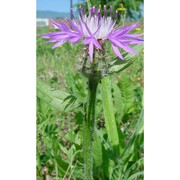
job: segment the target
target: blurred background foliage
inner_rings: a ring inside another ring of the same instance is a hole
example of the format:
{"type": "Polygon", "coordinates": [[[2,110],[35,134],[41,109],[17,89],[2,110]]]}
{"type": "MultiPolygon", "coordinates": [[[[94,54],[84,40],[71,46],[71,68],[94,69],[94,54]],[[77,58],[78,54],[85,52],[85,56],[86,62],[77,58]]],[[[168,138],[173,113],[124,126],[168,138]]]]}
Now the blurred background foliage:
{"type": "MultiPolygon", "coordinates": [[[[105,6],[106,4],[108,13],[109,13],[109,7],[112,6],[114,10],[118,10],[120,14],[124,14],[124,12],[126,16],[126,20],[131,21],[143,21],[144,13],[144,0],[86,0],[88,1],[95,6],[96,6],[102,9],[100,10],[103,10],[104,4],[105,6]]],[[[75,5],[79,7],[80,6],[85,2],[83,1],[79,1],[79,3],[75,5]]]]}

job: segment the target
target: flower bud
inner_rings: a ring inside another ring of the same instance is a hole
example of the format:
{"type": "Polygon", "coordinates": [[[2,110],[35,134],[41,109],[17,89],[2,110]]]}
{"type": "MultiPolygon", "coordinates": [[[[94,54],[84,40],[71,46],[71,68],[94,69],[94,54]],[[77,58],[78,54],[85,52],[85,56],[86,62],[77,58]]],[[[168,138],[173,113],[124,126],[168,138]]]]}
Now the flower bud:
{"type": "MultiPolygon", "coordinates": [[[[102,50],[95,48],[93,55],[93,60],[91,61],[89,60],[88,47],[86,46],[83,48],[83,52],[80,59],[80,64],[79,69],[82,74],[87,77],[98,81],[102,79],[102,78],[107,76],[108,74],[108,68],[109,66],[107,61],[106,52],[104,48],[103,47],[102,50]]],[[[102,48],[103,46],[104,44],[101,42],[102,48]]]]}

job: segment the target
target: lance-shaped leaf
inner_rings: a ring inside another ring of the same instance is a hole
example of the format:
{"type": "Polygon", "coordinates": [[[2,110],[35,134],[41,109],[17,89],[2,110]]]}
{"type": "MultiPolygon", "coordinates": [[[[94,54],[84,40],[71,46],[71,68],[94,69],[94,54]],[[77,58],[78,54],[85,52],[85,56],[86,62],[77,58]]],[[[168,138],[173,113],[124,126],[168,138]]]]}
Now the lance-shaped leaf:
{"type": "Polygon", "coordinates": [[[119,140],[118,131],[115,119],[113,104],[111,90],[111,84],[109,78],[110,77],[106,77],[101,80],[102,84],[102,100],[104,115],[106,126],[107,130],[108,138],[111,144],[115,149],[116,152],[120,151],[119,150],[119,140]]]}
{"type": "Polygon", "coordinates": [[[122,54],[125,55],[124,59],[123,61],[116,57],[117,58],[113,59],[112,64],[111,62],[111,67],[109,73],[111,74],[123,71],[125,69],[131,65],[139,56],[140,52],[141,53],[143,49],[143,44],[139,44],[133,47],[133,48],[137,53],[136,55],[128,53],[127,53],[122,54]]]}
{"type": "Polygon", "coordinates": [[[48,85],[39,79],[37,79],[37,97],[41,99],[48,104],[53,108],[59,111],[68,111],[73,109],[79,106],[80,104],[81,103],[77,101],[72,104],[73,105],[68,105],[69,101],[64,101],[66,98],[70,96],[71,95],[67,93],[59,90],[54,90],[48,85]]]}

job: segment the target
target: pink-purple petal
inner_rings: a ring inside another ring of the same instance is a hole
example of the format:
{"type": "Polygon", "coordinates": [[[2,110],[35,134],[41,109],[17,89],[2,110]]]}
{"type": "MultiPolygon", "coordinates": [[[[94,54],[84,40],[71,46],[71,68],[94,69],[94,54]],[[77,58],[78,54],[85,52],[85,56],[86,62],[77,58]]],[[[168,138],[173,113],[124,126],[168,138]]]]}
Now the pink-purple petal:
{"type": "Polygon", "coordinates": [[[92,40],[89,45],[89,52],[90,60],[92,63],[93,59],[93,54],[94,46],[92,40]]]}
{"type": "Polygon", "coordinates": [[[88,37],[83,40],[83,44],[90,44],[91,40],[92,39],[88,37]]]}
{"type": "Polygon", "coordinates": [[[52,39],[47,41],[42,43],[43,44],[55,42],[57,42],[57,40],[56,39],[52,39]]]}
{"type": "Polygon", "coordinates": [[[93,43],[98,49],[102,49],[102,48],[98,41],[94,38],[92,38],[93,43]]]}
{"type": "Polygon", "coordinates": [[[79,11],[80,17],[76,19],[75,18],[71,9],[71,14],[72,20],[66,19],[68,23],[66,23],[61,20],[57,22],[51,21],[53,25],[57,27],[61,32],[52,32],[47,34],[43,34],[37,35],[50,40],[44,43],[55,43],[52,48],[55,48],[63,44],[68,41],[74,44],[78,42],[82,39],[82,43],[86,45],[89,49],[89,54],[91,63],[93,60],[94,49],[102,49],[102,45],[99,40],[105,39],[109,40],[116,55],[121,59],[123,59],[123,57],[119,50],[119,47],[129,53],[136,54],[136,52],[128,45],[133,44],[140,44],[144,42],[143,38],[140,37],[144,34],[129,34],[132,30],[139,26],[139,24],[134,24],[130,26],[125,27],[121,27],[115,23],[118,16],[118,12],[117,10],[113,21],[112,19],[113,13],[112,11],[112,7],[110,7],[110,19],[108,19],[106,6],[104,6],[104,15],[102,15],[99,8],[95,6],[89,10],[89,15],[85,15],[85,5],[79,11]],[[108,28],[105,32],[103,28],[108,28]],[[93,28],[96,27],[96,29],[93,28]]]}
{"type": "Polygon", "coordinates": [[[49,21],[55,26],[60,29],[62,28],[61,25],[51,20],[49,21]]]}
{"type": "Polygon", "coordinates": [[[88,31],[89,35],[92,36],[92,33],[89,28],[86,22],[83,22],[85,26],[87,31],[88,31]]]}
{"type": "Polygon", "coordinates": [[[51,32],[53,33],[43,34],[38,35],[44,38],[52,38],[50,37],[55,36],[61,34],[61,32],[51,32]]]}
{"type": "Polygon", "coordinates": [[[119,58],[123,60],[124,59],[120,52],[119,51],[118,47],[112,44],[111,44],[113,49],[115,53],[119,58]]]}
{"type": "Polygon", "coordinates": [[[131,38],[135,38],[143,35],[145,34],[128,34],[126,35],[124,36],[126,37],[131,38]]]}
{"type": "Polygon", "coordinates": [[[68,39],[70,40],[67,41],[74,43],[75,43],[79,42],[81,38],[77,36],[78,37],[75,36],[68,39]]]}
{"type": "Polygon", "coordinates": [[[143,41],[136,41],[134,40],[129,43],[130,44],[143,44],[145,42],[143,41]]]}
{"type": "Polygon", "coordinates": [[[52,46],[52,49],[57,48],[59,46],[60,46],[66,42],[68,40],[62,40],[52,46]]]}
{"type": "Polygon", "coordinates": [[[78,33],[82,35],[82,33],[78,27],[68,19],[67,20],[73,29],[78,32],[78,33]]]}
{"type": "Polygon", "coordinates": [[[132,54],[137,54],[133,49],[125,44],[122,43],[114,39],[110,39],[111,43],[112,43],[117,46],[118,46],[123,49],[127,52],[131,53],[132,54]]]}

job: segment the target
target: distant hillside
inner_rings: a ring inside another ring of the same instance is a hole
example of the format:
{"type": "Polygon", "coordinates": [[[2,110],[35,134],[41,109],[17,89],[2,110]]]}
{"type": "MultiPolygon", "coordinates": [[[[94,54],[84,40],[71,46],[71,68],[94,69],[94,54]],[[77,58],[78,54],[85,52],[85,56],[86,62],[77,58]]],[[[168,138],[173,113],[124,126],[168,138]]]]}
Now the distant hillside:
{"type": "MultiPolygon", "coordinates": [[[[38,10],[36,16],[38,18],[46,18],[50,19],[57,18],[66,18],[64,17],[70,18],[70,14],[66,12],[62,12],[48,11],[42,11],[38,10]]],[[[79,13],[75,13],[75,16],[79,15],[77,14],[79,13]]]]}

